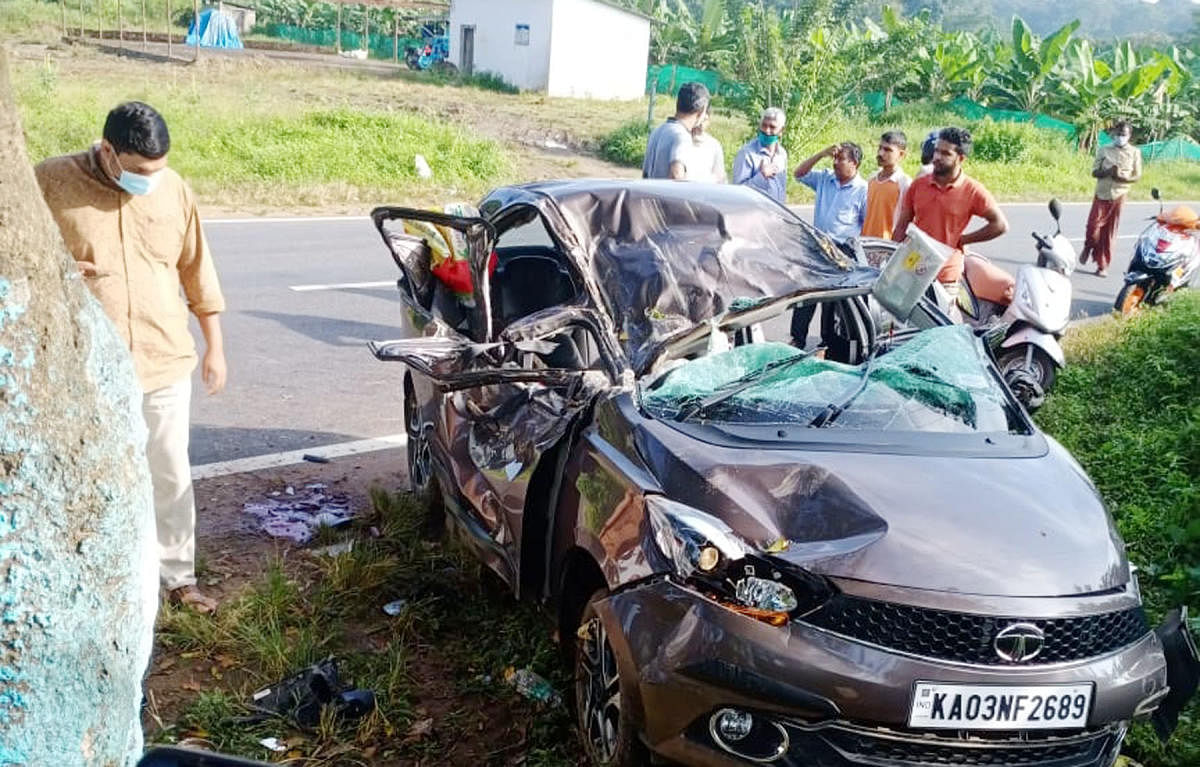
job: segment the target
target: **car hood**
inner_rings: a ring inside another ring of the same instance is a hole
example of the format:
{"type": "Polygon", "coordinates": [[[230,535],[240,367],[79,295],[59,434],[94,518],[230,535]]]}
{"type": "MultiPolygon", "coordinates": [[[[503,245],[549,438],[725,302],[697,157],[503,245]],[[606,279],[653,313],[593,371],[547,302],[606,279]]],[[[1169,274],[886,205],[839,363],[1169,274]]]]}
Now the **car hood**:
{"type": "Polygon", "coordinates": [[[1122,586],[1129,578],[1123,546],[1092,483],[1069,454],[1053,440],[1033,437],[1038,449],[1004,457],[866,452],[860,450],[787,448],[755,449],[703,441],[656,420],[637,430],[637,449],[669,497],[720,517],[745,540],[813,573],[904,587],[995,596],[1060,596],[1092,593],[1122,586]]]}

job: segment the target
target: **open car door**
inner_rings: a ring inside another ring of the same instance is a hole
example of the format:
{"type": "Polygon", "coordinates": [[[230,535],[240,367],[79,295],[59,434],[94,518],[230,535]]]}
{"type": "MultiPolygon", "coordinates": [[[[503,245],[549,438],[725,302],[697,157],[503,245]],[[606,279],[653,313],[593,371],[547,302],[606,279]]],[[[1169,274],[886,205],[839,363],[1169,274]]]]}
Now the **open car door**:
{"type": "Polygon", "coordinates": [[[486,221],[389,207],[372,213],[402,272],[401,291],[411,288],[405,300],[427,309],[426,335],[369,344],[378,360],[403,362],[411,371],[423,423],[418,435],[429,444],[409,445],[409,450],[427,450],[447,507],[488,564],[519,591],[521,548],[526,538],[541,543],[549,531],[525,529],[525,516],[530,483],[540,462],[561,441],[598,393],[616,381],[618,353],[593,310],[582,306],[554,306],[508,323],[502,334],[493,333],[490,260],[494,233],[486,221]],[[472,281],[470,294],[453,290],[438,273],[439,263],[428,266],[424,259],[435,260],[445,234],[466,244],[465,256],[472,281]],[[471,319],[464,325],[454,324],[463,315],[471,319]]]}

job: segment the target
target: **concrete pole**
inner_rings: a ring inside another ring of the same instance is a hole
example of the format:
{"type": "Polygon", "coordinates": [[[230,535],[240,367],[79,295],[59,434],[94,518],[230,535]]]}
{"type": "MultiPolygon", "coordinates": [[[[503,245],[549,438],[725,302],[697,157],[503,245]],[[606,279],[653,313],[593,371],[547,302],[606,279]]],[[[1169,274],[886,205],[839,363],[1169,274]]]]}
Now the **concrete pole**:
{"type": "Polygon", "coordinates": [[[167,40],[167,56],[169,60],[172,55],[172,27],[171,4],[170,0],[166,0],[166,18],[167,40]]]}
{"type": "Polygon", "coordinates": [[[193,0],[193,26],[195,30],[196,38],[195,52],[194,55],[193,62],[198,61],[200,56],[200,41],[199,8],[199,0],[193,0]]]}
{"type": "Polygon", "coordinates": [[[141,8],[142,12],[143,49],[148,51],[148,26],[147,7],[146,0],[142,0],[141,8]]]}
{"type": "Polygon", "coordinates": [[[337,13],[336,29],[335,52],[339,54],[342,52],[341,40],[342,20],[342,4],[339,0],[338,4],[337,13]]]}
{"type": "Polygon", "coordinates": [[[123,50],[123,25],[122,4],[122,0],[116,0],[118,33],[118,55],[120,55],[123,50]]]}
{"type": "Polygon", "coordinates": [[[364,16],[364,28],[363,49],[367,50],[368,59],[370,50],[369,43],[369,6],[365,5],[363,6],[364,16]]]}
{"type": "Polygon", "coordinates": [[[0,337],[0,513],[3,517],[0,569],[4,574],[0,651],[3,685],[0,697],[0,763],[31,765],[133,765],[142,753],[140,710],[143,676],[149,660],[158,595],[158,559],[149,471],[144,456],[146,429],[142,414],[142,395],[128,350],[77,272],[30,167],[10,86],[6,54],[0,49],[0,134],[7,137],[0,147],[0,337]]]}
{"type": "Polygon", "coordinates": [[[67,0],[60,0],[61,10],[62,32],[63,39],[68,37],[67,16],[67,0]]]}
{"type": "Polygon", "coordinates": [[[399,14],[395,10],[393,15],[394,23],[393,48],[393,61],[398,64],[398,44],[399,22],[399,14]]]}
{"type": "Polygon", "coordinates": [[[80,29],[79,35],[81,39],[84,37],[85,19],[85,14],[83,0],[79,0],[79,12],[80,22],[79,31],[80,29]]]}
{"type": "Polygon", "coordinates": [[[98,39],[102,40],[103,38],[102,4],[102,0],[96,0],[96,7],[97,25],[98,39]]]}

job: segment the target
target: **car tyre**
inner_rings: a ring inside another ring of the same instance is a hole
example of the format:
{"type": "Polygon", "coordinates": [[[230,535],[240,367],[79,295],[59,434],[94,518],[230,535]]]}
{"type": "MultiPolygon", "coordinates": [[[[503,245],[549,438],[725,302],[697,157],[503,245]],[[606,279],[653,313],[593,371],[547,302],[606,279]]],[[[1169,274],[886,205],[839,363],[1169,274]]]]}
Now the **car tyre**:
{"type": "Polygon", "coordinates": [[[640,740],[638,730],[623,702],[627,700],[626,687],[628,683],[622,679],[604,626],[595,609],[595,604],[609,594],[603,587],[592,594],[583,609],[575,639],[574,666],[575,688],[574,692],[576,727],[584,750],[590,763],[596,767],[642,767],[651,763],[648,750],[640,740]]]}
{"type": "Polygon", "coordinates": [[[406,376],[404,386],[404,414],[406,429],[406,451],[410,489],[424,513],[422,524],[422,535],[430,540],[442,537],[445,527],[445,509],[440,487],[433,469],[433,462],[428,429],[421,419],[411,378],[406,376]]]}

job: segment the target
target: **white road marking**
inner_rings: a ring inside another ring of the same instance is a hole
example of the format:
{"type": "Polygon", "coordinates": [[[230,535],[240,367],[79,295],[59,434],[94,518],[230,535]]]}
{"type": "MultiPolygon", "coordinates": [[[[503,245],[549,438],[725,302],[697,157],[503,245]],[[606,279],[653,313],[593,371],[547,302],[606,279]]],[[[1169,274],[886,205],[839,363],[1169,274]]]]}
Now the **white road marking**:
{"type": "Polygon", "coordinates": [[[192,467],[192,480],[199,480],[298,464],[304,462],[304,455],[309,454],[331,459],[364,453],[406,446],[407,441],[406,434],[402,433],[380,437],[312,447],[284,452],[211,463],[192,467]]]}
{"type": "Polygon", "coordinates": [[[388,281],[358,282],[347,283],[325,284],[314,284],[289,286],[290,290],[298,292],[360,288],[391,287],[395,287],[397,281],[392,280],[388,281]]]}
{"type": "Polygon", "coordinates": [[[235,218],[213,219],[202,219],[202,223],[206,226],[211,225],[241,224],[278,223],[296,223],[342,221],[363,221],[370,220],[370,216],[358,215],[346,215],[344,216],[322,216],[268,217],[255,217],[251,216],[235,218]]]}

